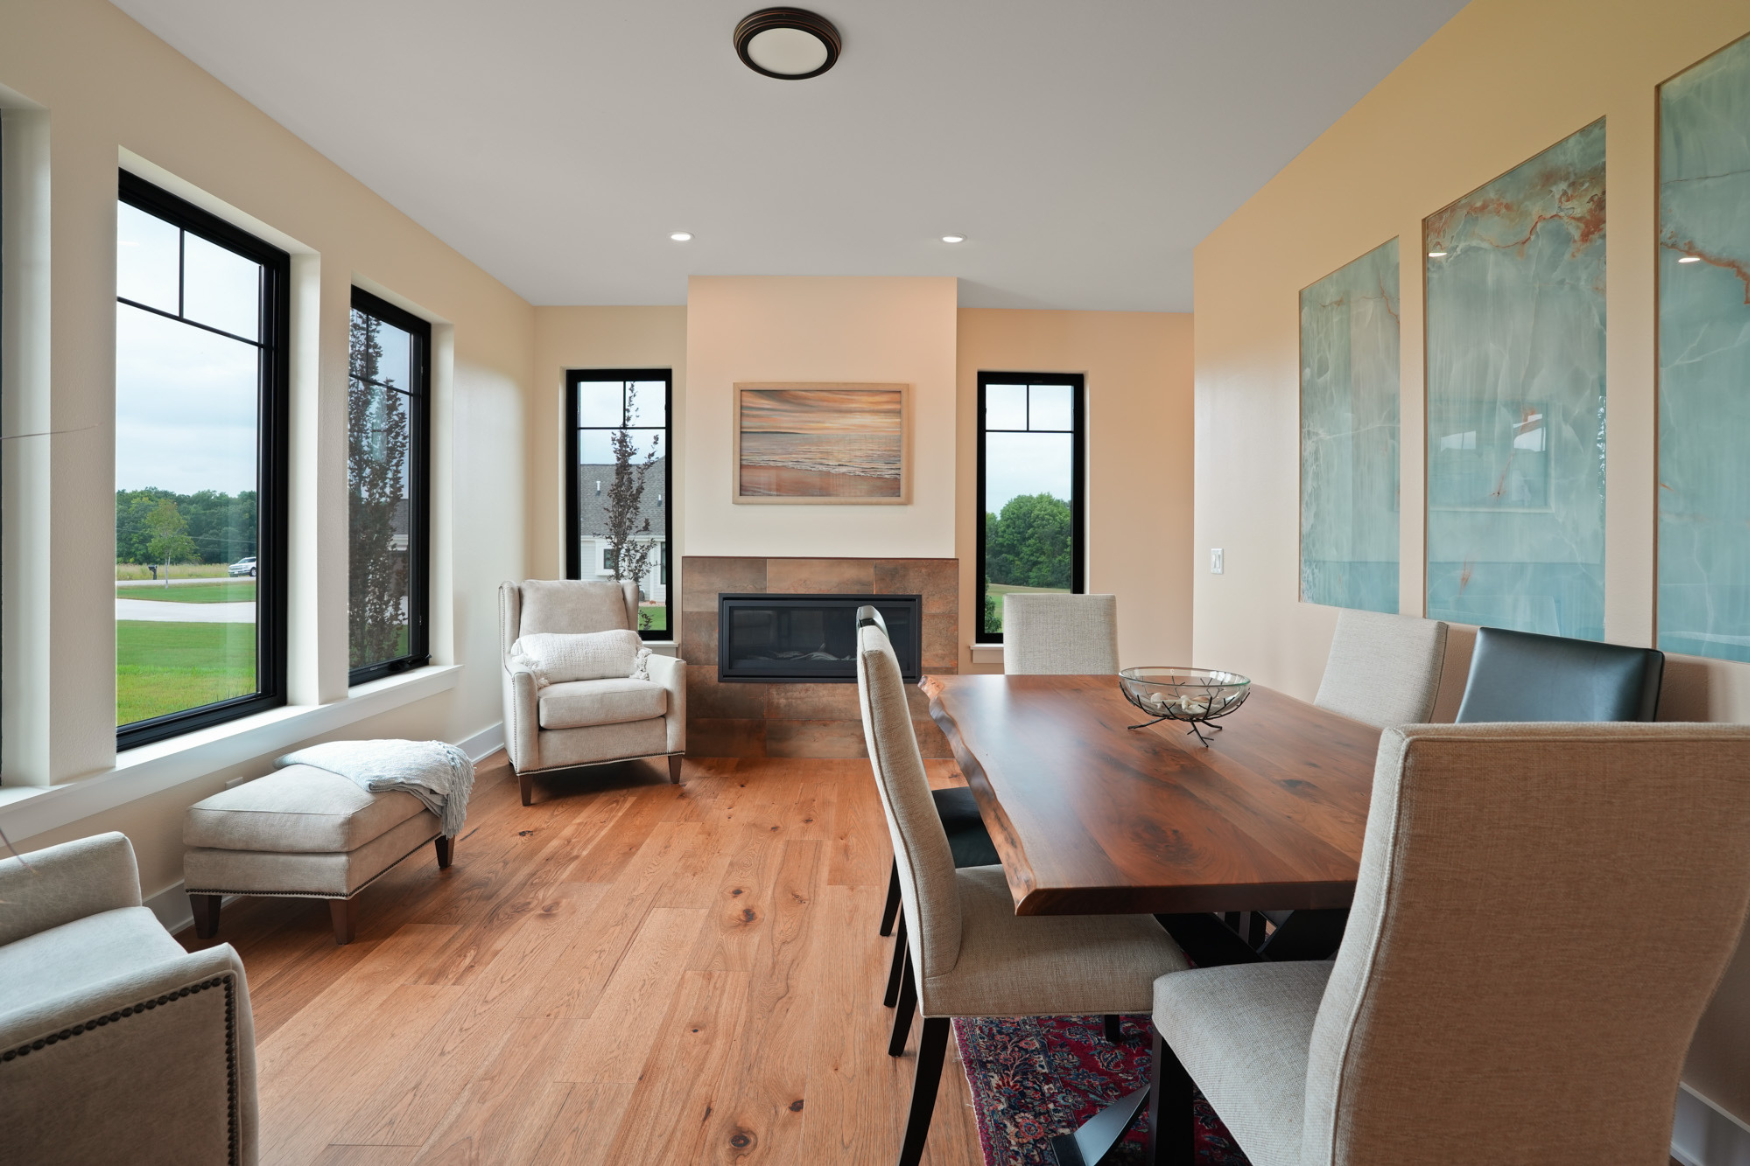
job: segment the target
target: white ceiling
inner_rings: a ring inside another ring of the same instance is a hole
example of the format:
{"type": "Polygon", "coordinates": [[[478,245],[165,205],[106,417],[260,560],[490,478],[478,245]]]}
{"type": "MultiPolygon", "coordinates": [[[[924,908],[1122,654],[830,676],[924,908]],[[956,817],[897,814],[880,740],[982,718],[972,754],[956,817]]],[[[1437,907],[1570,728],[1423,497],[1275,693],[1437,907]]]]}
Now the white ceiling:
{"type": "Polygon", "coordinates": [[[815,0],[843,34],[843,56],[831,72],[806,82],[756,75],[736,59],[730,33],[762,0],[117,0],[119,7],[534,304],[683,304],[688,274],[956,275],[963,306],[1189,311],[1192,247],[1463,6],[1448,0],[815,0]],[[691,244],[669,242],[678,229],[695,233],[691,244]]]}

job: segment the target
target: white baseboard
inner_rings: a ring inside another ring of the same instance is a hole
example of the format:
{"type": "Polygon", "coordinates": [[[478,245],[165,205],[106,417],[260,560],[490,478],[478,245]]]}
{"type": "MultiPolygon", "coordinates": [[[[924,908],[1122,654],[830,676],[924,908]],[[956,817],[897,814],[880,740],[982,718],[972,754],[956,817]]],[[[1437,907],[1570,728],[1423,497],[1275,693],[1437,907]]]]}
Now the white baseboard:
{"type": "Polygon", "coordinates": [[[504,748],[503,722],[498,722],[456,743],[477,764],[491,754],[504,748]]]}
{"type": "Polygon", "coordinates": [[[1671,1155],[1685,1166],[1750,1166],[1750,1127],[1687,1086],[1679,1090],[1671,1146],[1671,1155]]]}

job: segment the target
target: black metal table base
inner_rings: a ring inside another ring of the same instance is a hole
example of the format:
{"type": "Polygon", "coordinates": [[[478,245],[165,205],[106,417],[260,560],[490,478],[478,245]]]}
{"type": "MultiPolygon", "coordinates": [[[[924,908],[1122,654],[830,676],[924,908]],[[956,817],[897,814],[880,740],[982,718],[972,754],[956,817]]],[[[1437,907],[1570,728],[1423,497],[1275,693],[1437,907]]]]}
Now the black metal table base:
{"type": "Polygon", "coordinates": [[[1145,1085],[1101,1110],[1071,1134],[1059,1135],[1050,1138],[1051,1146],[1059,1166],[1098,1166],[1123,1137],[1145,1105],[1149,1095],[1149,1087],[1145,1085]]]}

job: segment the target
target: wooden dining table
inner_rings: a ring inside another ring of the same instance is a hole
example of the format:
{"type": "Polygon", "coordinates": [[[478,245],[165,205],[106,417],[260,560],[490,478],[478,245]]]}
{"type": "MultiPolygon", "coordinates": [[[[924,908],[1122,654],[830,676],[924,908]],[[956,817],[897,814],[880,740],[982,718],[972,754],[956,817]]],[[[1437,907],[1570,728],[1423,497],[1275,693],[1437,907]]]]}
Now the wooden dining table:
{"type": "Polygon", "coordinates": [[[1019,915],[1062,914],[1230,912],[1348,907],[1354,894],[1380,730],[1255,684],[1243,707],[1221,720],[1207,747],[1174,720],[1132,729],[1149,718],[1126,700],[1114,675],[924,675],[931,716],[944,732],[995,844],[1019,915]]]}

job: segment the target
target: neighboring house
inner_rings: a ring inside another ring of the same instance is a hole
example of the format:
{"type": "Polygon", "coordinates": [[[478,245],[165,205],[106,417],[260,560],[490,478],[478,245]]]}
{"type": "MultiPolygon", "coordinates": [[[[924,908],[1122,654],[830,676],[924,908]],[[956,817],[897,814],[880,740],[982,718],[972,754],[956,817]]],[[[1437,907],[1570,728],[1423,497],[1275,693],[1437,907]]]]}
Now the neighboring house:
{"type": "MultiPolygon", "coordinates": [[[[606,536],[606,507],[615,467],[611,464],[581,464],[578,468],[578,524],[583,578],[611,578],[613,574],[612,550],[606,536]]],[[[648,519],[650,533],[635,535],[636,540],[658,543],[652,554],[646,574],[639,582],[641,598],[654,602],[667,602],[668,550],[666,543],[666,459],[658,459],[651,467],[634,530],[642,529],[648,519]]]]}

